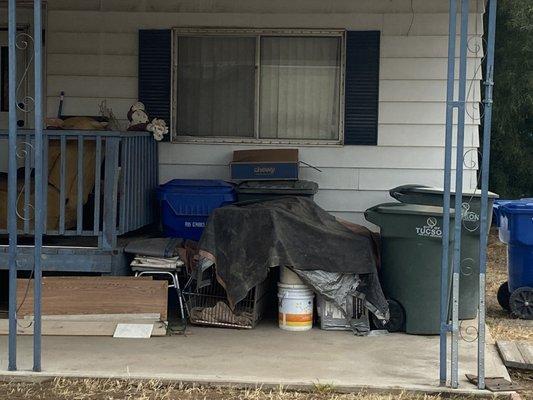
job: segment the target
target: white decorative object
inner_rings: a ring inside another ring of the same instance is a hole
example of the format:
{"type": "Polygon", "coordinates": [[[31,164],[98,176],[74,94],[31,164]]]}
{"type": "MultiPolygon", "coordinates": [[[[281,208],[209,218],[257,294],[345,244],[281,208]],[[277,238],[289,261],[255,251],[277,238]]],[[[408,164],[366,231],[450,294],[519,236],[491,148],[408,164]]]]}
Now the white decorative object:
{"type": "Polygon", "coordinates": [[[136,102],[131,106],[131,110],[133,111],[137,111],[140,110],[145,111],[145,107],[143,103],[141,102],[136,102]]]}
{"type": "Polygon", "coordinates": [[[152,132],[155,139],[155,140],[160,141],[164,138],[164,135],[168,134],[169,130],[167,126],[165,121],[162,119],[154,118],[151,123],[148,124],[146,130],[152,132]]]}
{"type": "Polygon", "coordinates": [[[130,108],[127,115],[129,122],[128,130],[133,131],[142,131],[146,130],[146,127],[149,121],[148,113],[146,113],[144,104],[141,102],[135,102],[130,108]]]}

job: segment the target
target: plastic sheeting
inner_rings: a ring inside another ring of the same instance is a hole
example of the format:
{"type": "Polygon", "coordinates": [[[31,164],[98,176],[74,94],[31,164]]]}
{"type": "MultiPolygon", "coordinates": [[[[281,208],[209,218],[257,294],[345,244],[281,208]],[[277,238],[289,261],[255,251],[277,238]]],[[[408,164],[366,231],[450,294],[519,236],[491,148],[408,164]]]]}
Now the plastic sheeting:
{"type": "Polygon", "coordinates": [[[370,310],[380,317],[387,318],[388,307],[377,276],[377,257],[376,248],[371,232],[362,227],[355,231],[342,224],[310,199],[297,197],[286,198],[241,206],[228,206],[213,210],[199,244],[201,253],[216,262],[217,277],[226,290],[231,307],[244,298],[250,290],[266,278],[270,267],[292,266],[318,293],[342,305],[342,298],[351,293],[364,297],[370,310]]]}
{"type": "Polygon", "coordinates": [[[389,317],[388,305],[379,290],[367,290],[379,286],[379,282],[371,282],[378,277],[374,274],[367,274],[360,277],[358,274],[330,272],[319,270],[312,270],[308,271],[295,269],[295,271],[304,282],[313,288],[313,290],[326,300],[332,302],[339,310],[343,315],[346,321],[346,325],[350,326],[352,330],[355,334],[362,335],[368,333],[370,329],[367,318],[358,320],[352,318],[352,316],[347,314],[346,310],[349,309],[347,302],[350,297],[355,297],[363,300],[367,310],[375,314],[377,318],[388,321],[389,317]]]}

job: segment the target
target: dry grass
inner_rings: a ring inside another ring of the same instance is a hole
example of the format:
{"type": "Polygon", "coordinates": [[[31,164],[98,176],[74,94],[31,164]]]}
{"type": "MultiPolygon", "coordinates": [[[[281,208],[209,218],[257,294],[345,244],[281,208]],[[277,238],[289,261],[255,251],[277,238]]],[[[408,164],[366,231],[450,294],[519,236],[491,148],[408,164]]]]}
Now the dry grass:
{"type": "MultiPolygon", "coordinates": [[[[498,303],[496,294],[501,284],[507,280],[507,248],[505,244],[501,243],[498,239],[497,231],[493,230],[489,239],[487,275],[486,306],[487,313],[486,318],[492,337],[496,340],[510,340],[533,341],[533,321],[528,321],[512,318],[507,311],[504,311],[498,303]]],[[[514,369],[510,369],[509,372],[513,380],[521,385],[526,389],[520,393],[524,398],[533,399],[533,374],[529,371],[514,369]]]]}
{"type": "Polygon", "coordinates": [[[509,313],[503,310],[498,303],[496,295],[499,287],[503,282],[507,281],[507,246],[498,240],[497,232],[493,230],[490,237],[488,252],[488,262],[486,299],[487,321],[492,335],[495,340],[533,340],[533,321],[528,321],[512,318],[509,313]]]}
{"type": "MultiPolygon", "coordinates": [[[[283,390],[282,388],[274,390],[248,389],[243,390],[227,388],[189,387],[158,382],[140,382],[117,380],[96,380],[90,379],[78,380],[56,379],[56,380],[39,383],[0,383],[0,398],[14,400],[136,400],[237,400],[442,400],[442,396],[436,395],[412,394],[403,393],[391,394],[359,393],[355,394],[339,394],[334,392],[333,388],[325,387],[317,387],[315,391],[310,393],[283,390]]],[[[467,396],[457,396],[446,399],[473,399],[467,396]]]]}

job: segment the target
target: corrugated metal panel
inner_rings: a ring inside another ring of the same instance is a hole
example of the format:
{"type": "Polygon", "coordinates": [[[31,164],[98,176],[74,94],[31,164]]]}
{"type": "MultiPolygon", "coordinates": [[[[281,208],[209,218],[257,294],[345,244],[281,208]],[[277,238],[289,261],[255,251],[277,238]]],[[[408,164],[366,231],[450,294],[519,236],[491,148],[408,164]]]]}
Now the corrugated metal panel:
{"type": "Polygon", "coordinates": [[[156,117],[164,119],[170,125],[171,58],[171,30],[140,30],[139,33],[139,100],[145,104],[147,111],[151,117],[156,117]]]}
{"type": "Polygon", "coordinates": [[[379,82],[380,31],[348,31],[346,41],[345,114],[344,145],[377,145],[378,112],[379,82]]]}

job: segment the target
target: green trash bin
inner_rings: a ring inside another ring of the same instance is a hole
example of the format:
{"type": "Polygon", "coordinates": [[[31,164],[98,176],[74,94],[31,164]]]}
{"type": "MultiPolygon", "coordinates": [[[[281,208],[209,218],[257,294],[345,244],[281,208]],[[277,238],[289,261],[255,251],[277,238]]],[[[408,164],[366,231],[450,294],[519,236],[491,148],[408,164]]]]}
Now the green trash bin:
{"type": "MultiPolygon", "coordinates": [[[[440,299],[443,209],[439,207],[396,203],[385,203],[368,209],[365,213],[365,218],[381,228],[382,247],[381,252],[380,282],[385,295],[396,307],[398,302],[404,318],[403,330],[411,334],[438,334],[440,330],[440,299]]],[[[450,242],[450,256],[453,250],[453,233],[450,242]]],[[[397,319],[398,315],[392,315],[395,307],[391,307],[391,318],[397,319]]],[[[451,220],[455,214],[451,209],[451,220]]],[[[450,294],[448,289],[448,299],[450,294]]]]}
{"type": "MultiPolygon", "coordinates": [[[[459,288],[459,319],[473,319],[477,317],[479,294],[479,258],[481,194],[478,189],[477,191],[467,191],[463,192],[462,215],[461,256],[461,270],[459,288]]],[[[419,185],[403,185],[390,190],[391,196],[403,203],[436,206],[443,207],[443,189],[419,185]]],[[[492,219],[492,209],[494,201],[499,195],[489,192],[489,201],[488,226],[490,227],[492,219]]],[[[452,191],[450,206],[454,207],[456,194],[452,191]]]]}

